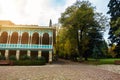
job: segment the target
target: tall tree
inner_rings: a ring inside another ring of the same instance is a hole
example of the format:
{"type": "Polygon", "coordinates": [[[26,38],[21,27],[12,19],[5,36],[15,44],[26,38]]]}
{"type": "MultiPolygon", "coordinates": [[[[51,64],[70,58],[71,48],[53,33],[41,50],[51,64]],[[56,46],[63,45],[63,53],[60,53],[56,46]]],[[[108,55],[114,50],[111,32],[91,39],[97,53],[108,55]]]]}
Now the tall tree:
{"type": "MultiPolygon", "coordinates": [[[[83,54],[87,51],[85,50],[88,50],[89,39],[88,38],[89,35],[88,35],[93,29],[97,29],[95,30],[100,33],[100,31],[104,28],[102,23],[101,22],[102,18],[104,22],[104,17],[100,17],[102,16],[98,13],[95,13],[94,11],[94,7],[92,7],[90,3],[87,1],[77,1],[76,3],[71,6],[67,8],[65,12],[61,14],[61,18],[59,20],[61,24],[69,30],[71,30],[69,31],[73,34],[69,34],[70,36],[76,40],[77,44],[78,51],[79,53],[79,55],[82,59],[83,54]]],[[[101,37],[98,38],[101,39],[101,37]]]]}
{"type": "Polygon", "coordinates": [[[109,38],[111,42],[111,47],[114,43],[116,45],[115,52],[117,52],[119,55],[120,51],[120,0],[110,0],[108,5],[109,9],[108,14],[110,14],[111,18],[110,19],[110,27],[109,36],[110,34],[109,38]]]}

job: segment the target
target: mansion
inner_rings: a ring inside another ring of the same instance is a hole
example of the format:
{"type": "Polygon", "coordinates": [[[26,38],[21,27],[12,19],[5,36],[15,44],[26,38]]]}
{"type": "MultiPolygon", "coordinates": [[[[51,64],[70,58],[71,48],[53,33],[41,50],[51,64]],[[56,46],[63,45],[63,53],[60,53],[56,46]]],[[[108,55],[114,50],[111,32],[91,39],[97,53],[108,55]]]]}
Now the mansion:
{"type": "Polygon", "coordinates": [[[20,60],[20,56],[25,55],[32,57],[30,58],[32,59],[36,59],[34,58],[44,56],[47,61],[48,62],[52,62],[53,50],[55,42],[55,33],[56,35],[55,31],[55,27],[54,29],[51,25],[47,26],[29,25],[17,25],[13,23],[10,21],[2,21],[1,19],[0,24],[0,55],[1,55],[5,56],[6,60],[9,60],[9,58],[11,55],[15,55],[17,60],[20,60]]]}

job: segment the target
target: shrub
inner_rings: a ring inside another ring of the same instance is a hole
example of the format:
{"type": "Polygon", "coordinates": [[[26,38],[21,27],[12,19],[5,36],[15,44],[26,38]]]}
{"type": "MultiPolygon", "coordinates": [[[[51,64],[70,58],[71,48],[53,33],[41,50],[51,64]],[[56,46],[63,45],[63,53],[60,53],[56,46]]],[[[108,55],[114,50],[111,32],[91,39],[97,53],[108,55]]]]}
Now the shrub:
{"type": "Polygon", "coordinates": [[[31,58],[25,55],[20,57],[23,59],[16,61],[14,61],[14,64],[17,65],[45,65],[46,63],[46,61],[44,57],[37,57],[36,60],[29,59],[31,58]]]}
{"type": "Polygon", "coordinates": [[[37,57],[37,60],[44,60],[46,59],[42,56],[43,57],[37,57]]]}
{"type": "Polygon", "coordinates": [[[14,64],[17,65],[45,65],[45,62],[40,60],[17,60],[19,61],[15,61],[14,64]]]}
{"type": "Polygon", "coordinates": [[[11,55],[9,58],[9,60],[17,60],[15,55],[11,55]]]}
{"type": "Polygon", "coordinates": [[[31,57],[27,55],[24,55],[19,58],[22,60],[30,60],[31,58],[31,57]]]}
{"type": "Polygon", "coordinates": [[[38,57],[37,60],[42,62],[45,63],[46,63],[46,61],[45,57],[38,57]]]}
{"type": "Polygon", "coordinates": [[[5,56],[1,55],[0,56],[0,60],[5,60],[5,56]]]}

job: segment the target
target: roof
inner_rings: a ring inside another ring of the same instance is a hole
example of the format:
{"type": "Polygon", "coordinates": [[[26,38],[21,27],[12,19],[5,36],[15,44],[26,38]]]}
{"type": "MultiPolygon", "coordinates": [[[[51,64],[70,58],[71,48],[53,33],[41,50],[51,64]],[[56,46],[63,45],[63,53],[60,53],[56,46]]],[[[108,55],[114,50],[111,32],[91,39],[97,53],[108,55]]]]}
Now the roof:
{"type": "Polygon", "coordinates": [[[8,20],[0,20],[0,25],[16,25],[14,23],[8,20]]]}
{"type": "Polygon", "coordinates": [[[48,26],[44,26],[34,25],[17,25],[12,22],[8,20],[0,20],[0,27],[9,28],[14,28],[12,27],[21,28],[29,28],[42,29],[55,29],[53,28],[48,26]]]}

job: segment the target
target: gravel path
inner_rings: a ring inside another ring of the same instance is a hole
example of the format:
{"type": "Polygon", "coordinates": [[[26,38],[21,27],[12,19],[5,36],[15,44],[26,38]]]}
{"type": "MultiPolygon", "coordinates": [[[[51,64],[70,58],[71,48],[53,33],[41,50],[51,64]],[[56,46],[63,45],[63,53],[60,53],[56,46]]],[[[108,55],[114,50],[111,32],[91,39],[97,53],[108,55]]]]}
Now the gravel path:
{"type": "Polygon", "coordinates": [[[95,68],[90,66],[76,65],[61,65],[63,66],[57,65],[48,65],[46,66],[1,66],[0,69],[0,80],[120,80],[120,74],[112,73],[113,72],[97,69],[95,68]]]}
{"type": "Polygon", "coordinates": [[[50,64],[43,66],[0,66],[0,80],[120,80],[120,74],[112,72],[109,69],[109,71],[104,68],[102,67],[104,66],[96,66],[80,64],[74,63],[76,64],[70,63],[72,64],[52,64],[48,65],[50,64]]]}
{"type": "Polygon", "coordinates": [[[95,67],[97,67],[97,68],[110,71],[116,73],[120,74],[120,65],[99,65],[95,67]]]}

